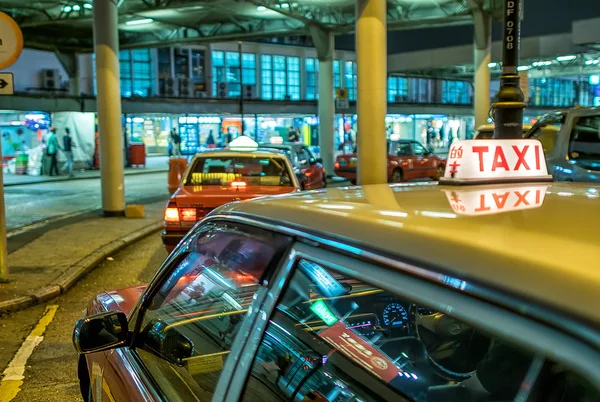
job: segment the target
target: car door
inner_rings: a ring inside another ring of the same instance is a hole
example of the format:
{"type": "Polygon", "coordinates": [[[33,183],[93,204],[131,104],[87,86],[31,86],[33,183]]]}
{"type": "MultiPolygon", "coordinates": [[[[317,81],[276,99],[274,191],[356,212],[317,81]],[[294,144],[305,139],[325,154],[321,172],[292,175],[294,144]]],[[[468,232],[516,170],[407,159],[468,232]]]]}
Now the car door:
{"type": "MultiPolygon", "coordinates": [[[[486,289],[478,289],[477,295],[465,291],[470,285],[464,281],[398,262],[384,268],[381,264],[387,259],[377,258],[377,263],[363,259],[370,253],[360,250],[362,259],[334,252],[312,244],[296,243],[291,253],[290,269],[283,270],[280,285],[272,288],[255,322],[256,328],[248,339],[232,376],[218,385],[226,401],[322,401],[345,400],[378,401],[526,401],[538,402],[557,401],[583,402],[600,400],[600,353],[597,348],[556,328],[555,324],[518,313],[525,307],[513,309],[481,296],[491,293],[486,289]]],[[[524,301],[512,300],[517,308],[524,301]]]]}
{"type": "Polygon", "coordinates": [[[301,172],[306,178],[305,189],[311,189],[318,188],[317,185],[320,177],[320,173],[315,165],[314,160],[311,161],[310,154],[302,147],[296,147],[295,152],[297,156],[298,166],[301,172]]]}
{"type": "Polygon", "coordinates": [[[437,162],[437,158],[433,157],[425,147],[418,142],[415,141],[411,143],[415,157],[416,162],[415,177],[420,178],[434,177],[436,174],[437,162]]]}
{"type": "Polygon", "coordinates": [[[132,347],[121,350],[132,363],[120,369],[107,383],[108,388],[119,389],[119,394],[113,392],[111,401],[153,400],[186,401],[210,401],[226,361],[230,358],[236,359],[247,336],[256,312],[267,292],[266,287],[291,241],[288,237],[244,225],[224,223],[205,224],[198,235],[187,238],[179,248],[182,256],[177,263],[157,275],[143,296],[135,316],[132,347]],[[139,396],[132,393],[131,376],[127,377],[127,370],[134,374],[143,373],[144,388],[153,391],[158,397],[139,396]]]}

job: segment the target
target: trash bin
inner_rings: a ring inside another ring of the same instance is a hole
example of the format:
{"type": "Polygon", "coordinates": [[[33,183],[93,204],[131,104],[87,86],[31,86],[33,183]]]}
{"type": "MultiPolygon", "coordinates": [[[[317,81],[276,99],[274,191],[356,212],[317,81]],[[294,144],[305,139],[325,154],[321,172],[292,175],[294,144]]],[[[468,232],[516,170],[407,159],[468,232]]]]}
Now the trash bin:
{"type": "Polygon", "coordinates": [[[129,150],[129,162],[131,166],[144,166],[145,168],[146,162],[146,158],[145,143],[131,143],[128,148],[129,150]]]}
{"type": "Polygon", "coordinates": [[[168,185],[168,189],[171,194],[175,192],[179,186],[182,177],[187,167],[187,158],[183,157],[171,157],[169,160],[168,185]]]}
{"type": "Polygon", "coordinates": [[[17,174],[27,174],[28,166],[28,154],[24,154],[22,153],[17,155],[16,159],[15,172],[17,174]]]}

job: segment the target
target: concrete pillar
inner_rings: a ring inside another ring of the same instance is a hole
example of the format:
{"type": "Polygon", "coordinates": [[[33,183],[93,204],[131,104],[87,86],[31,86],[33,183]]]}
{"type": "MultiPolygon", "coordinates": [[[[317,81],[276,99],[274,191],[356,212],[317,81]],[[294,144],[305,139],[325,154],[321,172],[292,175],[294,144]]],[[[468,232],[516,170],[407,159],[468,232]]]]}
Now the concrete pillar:
{"type": "Polygon", "coordinates": [[[98,111],[98,124],[100,143],[100,163],[101,173],[102,207],[105,216],[116,216],[123,215],[125,210],[123,141],[120,84],[118,30],[118,13],[116,0],[95,0],[93,13],[94,43],[96,59],[97,99],[98,111]]]}
{"type": "Polygon", "coordinates": [[[357,180],[360,185],[383,183],[387,183],[387,149],[385,119],[387,111],[387,53],[386,0],[357,0],[356,45],[357,76],[358,146],[358,169],[357,180]]]}
{"type": "Polygon", "coordinates": [[[69,82],[70,94],[74,96],[80,96],[81,92],[80,87],[80,67],[79,58],[77,54],[73,53],[62,53],[58,51],[55,51],[55,54],[58,60],[65,70],[68,76],[69,82]]]}
{"type": "Polygon", "coordinates": [[[324,31],[316,27],[310,27],[313,39],[315,43],[319,62],[318,81],[318,91],[319,95],[318,104],[319,130],[319,140],[320,154],[323,161],[323,165],[328,175],[333,175],[334,153],[334,119],[335,109],[333,75],[333,65],[334,43],[333,33],[324,31]]]}
{"type": "Polygon", "coordinates": [[[474,106],[475,128],[488,123],[487,122],[491,105],[490,100],[490,72],[488,65],[491,61],[491,19],[488,14],[481,12],[476,12],[474,15],[475,26],[474,61],[474,106]]]}

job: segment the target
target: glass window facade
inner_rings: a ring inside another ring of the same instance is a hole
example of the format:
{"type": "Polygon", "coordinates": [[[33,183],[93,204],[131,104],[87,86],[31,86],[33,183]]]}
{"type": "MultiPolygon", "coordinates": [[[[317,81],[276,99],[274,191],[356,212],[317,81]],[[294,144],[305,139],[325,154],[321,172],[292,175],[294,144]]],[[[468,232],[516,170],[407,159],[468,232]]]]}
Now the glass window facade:
{"type": "Polygon", "coordinates": [[[555,78],[542,78],[529,79],[529,96],[530,94],[529,104],[533,106],[560,107],[566,107],[573,106],[579,103],[577,93],[578,87],[581,87],[577,81],[571,79],[555,78]]]}
{"type": "Polygon", "coordinates": [[[334,78],[334,88],[341,88],[341,80],[340,61],[338,60],[334,60],[333,64],[334,78]]]}
{"type": "Polygon", "coordinates": [[[314,100],[318,99],[318,69],[319,63],[317,59],[313,58],[305,58],[305,66],[306,76],[305,80],[306,86],[306,100],[314,100]]]}
{"type": "Polygon", "coordinates": [[[356,101],[357,97],[357,81],[356,62],[350,61],[345,61],[345,67],[344,71],[345,75],[345,85],[348,90],[348,96],[350,101],[356,101]]]}
{"type": "Polygon", "coordinates": [[[152,57],[152,49],[136,49],[131,51],[133,79],[133,94],[139,96],[152,96],[154,92],[154,67],[152,57]]]}
{"type": "Polygon", "coordinates": [[[131,52],[127,50],[119,51],[120,80],[120,88],[122,97],[131,97],[133,92],[132,77],[131,52]]]}
{"type": "Polygon", "coordinates": [[[390,76],[388,79],[388,102],[393,103],[399,103],[406,102],[408,98],[408,80],[406,77],[402,77],[390,76]]]}
{"type": "Polygon", "coordinates": [[[269,55],[261,55],[261,96],[263,100],[273,100],[273,56],[269,55]]]}
{"type": "Polygon", "coordinates": [[[288,87],[287,90],[287,94],[291,100],[300,100],[301,86],[300,61],[300,57],[287,57],[287,75],[288,73],[287,82],[288,87]]]}
{"type": "Polygon", "coordinates": [[[466,81],[442,80],[442,94],[441,103],[448,104],[458,104],[463,105],[472,103],[472,87],[470,83],[466,81]]]}
{"type": "Polygon", "coordinates": [[[240,65],[240,56],[239,52],[234,52],[212,51],[213,77],[213,96],[216,97],[219,83],[226,83],[228,90],[226,96],[231,97],[240,97],[241,93],[241,85],[256,85],[256,55],[249,53],[242,53],[242,62],[243,66],[240,65]],[[243,67],[243,83],[241,73],[243,67]]]}
{"type": "Polygon", "coordinates": [[[273,56],[273,66],[274,84],[273,99],[278,100],[284,100],[286,95],[287,83],[286,84],[287,78],[286,60],[285,56],[273,56]]]}

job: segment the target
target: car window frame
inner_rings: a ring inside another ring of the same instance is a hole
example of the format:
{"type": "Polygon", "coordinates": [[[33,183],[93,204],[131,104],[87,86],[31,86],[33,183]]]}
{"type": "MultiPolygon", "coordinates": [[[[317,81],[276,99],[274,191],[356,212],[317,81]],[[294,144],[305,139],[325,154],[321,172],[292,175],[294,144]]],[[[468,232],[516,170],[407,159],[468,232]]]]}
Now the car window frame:
{"type": "MultiPolygon", "coordinates": [[[[126,348],[129,356],[143,373],[148,382],[153,385],[154,394],[165,400],[166,396],[159,384],[147,367],[143,358],[137,353],[136,342],[142,328],[144,314],[154,297],[178,266],[190,253],[190,244],[210,230],[220,225],[250,226],[259,231],[270,232],[278,236],[286,237],[286,234],[241,222],[223,220],[213,221],[202,221],[197,224],[198,230],[192,229],[167,258],[156,273],[151,281],[134,307],[135,311],[130,316],[130,322],[135,326],[130,331],[131,339],[130,346],[126,348]]],[[[282,251],[278,261],[272,261],[273,266],[272,271],[259,285],[252,305],[249,310],[247,318],[242,324],[235,338],[238,342],[233,342],[230,352],[214,391],[213,396],[214,401],[218,387],[226,373],[227,361],[237,361],[244,349],[245,343],[251,330],[254,326],[254,322],[260,310],[252,311],[252,306],[261,306],[269,291],[270,287],[269,280],[275,281],[281,269],[282,261],[285,261],[293,245],[293,241],[290,241],[288,247],[282,251]]]]}
{"type": "Polygon", "coordinates": [[[573,119],[568,117],[566,114],[562,113],[547,115],[547,118],[542,118],[525,133],[524,138],[531,139],[539,139],[533,136],[540,130],[542,126],[546,126],[552,124],[560,123],[561,127],[557,134],[555,146],[551,153],[544,155],[547,157],[552,157],[559,156],[562,158],[566,158],[568,152],[565,148],[565,137],[562,133],[568,125],[569,136],[566,140],[567,145],[568,145],[572,128],[573,119]]]}
{"type": "MultiPolygon", "coordinates": [[[[245,357],[251,356],[250,362],[254,360],[268,322],[287,283],[291,280],[298,260],[303,258],[401,296],[413,301],[444,311],[452,310],[454,317],[479,328],[501,336],[506,339],[544,356],[567,365],[578,373],[600,369],[600,351],[579,337],[531,317],[527,317],[492,300],[476,297],[450,284],[440,283],[440,273],[420,265],[414,265],[380,256],[374,260],[369,258],[370,251],[359,250],[362,258],[345,255],[343,249],[350,250],[352,246],[336,243],[333,250],[324,243],[317,243],[312,239],[299,237],[298,241],[294,242],[290,251],[291,264],[278,274],[276,287],[269,290],[269,304],[261,304],[259,321],[262,325],[260,335],[247,340],[241,355],[245,357]],[[477,320],[465,312],[477,310],[477,320]],[[577,350],[576,356],[584,358],[574,361],[569,358],[577,350]],[[519,330],[525,330],[532,336],[528,338],[519,330]],[[379,270],[380,275],[372,276],[373,269],[379,270]],[[496,323],[490,317],[499,317],[496,323]]],[[[241,396],[252,365],[245,363],[233,368],[233,375],[227,379],[221,377],[217,386],[226,387],[225,401],[237,401],[241,396]],[[226,380],[227,384],[219,384],[226,380]]],[[[446,280],[451,283],[468,283],[448,276],[446,280]]],[[[591,383],[600,391],[600,375],[591,383]]],[[[235,364],[231,358],[226,364],[235,364]]]]}
{"type": "Polygon", "coordinates": [[[398,143],[398,147],[396,150],[396,155],[394,156],[401,157],[410,157],[408,158],[415,156],[413,147],[411,142],[409,141],[404,141],[406,142],[399,141],[398,143]],[[409,150],[409,154],[405,155],[398,155],[398,151],[402,145],[407,145],[409,150]]]}
{"type": "Polygon", "coordinates": [[[426,157],[429,152],[427,148],[418,142],[416,141],[411,141],[411,145],[412,151],[414,156],[421,157],[426,157]],[[420,146],[423,150],[424,151],[423,154],[417,154],[415,145],[420,146]]]}
{"type": "Polygon", "coordinates": [[[575,130],[578,124],[582,119],[591,118],[596,118],[600,120],[600,111],[595,113],[589,113],[578,115],[573,116],[570,120],[570,125],[568,135],[565,135],[566,139],[565,154],[565,158],[568,160],[572,159],[576,161],[580,158],[572,158],[571,153],[571,147],[573,142],[573,138],[575,130]]]}

